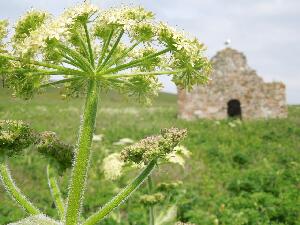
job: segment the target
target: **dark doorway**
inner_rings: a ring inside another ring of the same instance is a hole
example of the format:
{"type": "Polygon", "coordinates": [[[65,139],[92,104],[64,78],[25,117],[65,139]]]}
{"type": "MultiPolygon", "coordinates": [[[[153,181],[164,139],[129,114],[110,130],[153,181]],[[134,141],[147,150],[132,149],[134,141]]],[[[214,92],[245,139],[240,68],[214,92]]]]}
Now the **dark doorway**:
{"type": "Polygon", "coordinates": [[[227,112],[229,117],[232,118],[237,118],[241,119],[242,117],[242,113],[240,101],[236,99],[234,99],[230,100],[227,104],[227,112]]]}

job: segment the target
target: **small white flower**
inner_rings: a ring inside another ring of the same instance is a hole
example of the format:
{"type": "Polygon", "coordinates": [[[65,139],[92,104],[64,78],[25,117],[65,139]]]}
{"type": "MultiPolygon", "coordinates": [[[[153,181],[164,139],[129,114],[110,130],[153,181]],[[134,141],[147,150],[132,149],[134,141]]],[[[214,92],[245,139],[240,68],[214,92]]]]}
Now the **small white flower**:
{"type": "Polygon", "coordinates": [[[191,152],[185,147],[181,145],[174,147],[174,152],[171,153],[166,156],[167,161],[171,163],[178,164],[183,167],[184,167],[185,163],[185,158],[189,158],[191,156],[191,152]]]}
{"type": "Polygon", "coordinates": [[[129,138],[123,138],[118,141],[113,143],[113,145],[122,145],[133,144],[134,142],[135,141],[129,138]]]}
{"type": "Polygon", "coordinates": [[[105,136],[103,134],[95,135],[94,133],[93,137],[93,141],[100,142],[103,140],[103,136],[105,136]]]}
{"type": "Polygon", "coordinates": [[[166,160],[171,163],[178,164],[183,167],[184,167],[185,163],[185,159],[181,156],[182,155],[176,154],[176,152],[173,152],[171,153],[166,156],[166,160]]]}
{"type": "Polygon", "coordinates": [[[41,27],[30,33],[29,37],[25,38],[24,42],[21,43],[16,46],[17,51],[21,52],[23,55],[31,50],[36,51],[40,49],[45,47],[47,39],[55,39],[61,41],[66,39],[68,34],[69,34],[68,29],[76,20],[79,17],[86,14],[90,14],[97,11],[99,9],[94,6],[87,3],[83,3],[72,8],[68,9],[60,16],[56,19],[48,19],[41,27]]]}
{"type": "Polygon", "coordinates": [[[125,163],[121,160],[120,155],[121,154],[115,153],[112,154],[107,156],[103,161],[103,162],[102,166],[105,178],[109,180],[114,180],[121,176],[124,164],[125,163]]]}

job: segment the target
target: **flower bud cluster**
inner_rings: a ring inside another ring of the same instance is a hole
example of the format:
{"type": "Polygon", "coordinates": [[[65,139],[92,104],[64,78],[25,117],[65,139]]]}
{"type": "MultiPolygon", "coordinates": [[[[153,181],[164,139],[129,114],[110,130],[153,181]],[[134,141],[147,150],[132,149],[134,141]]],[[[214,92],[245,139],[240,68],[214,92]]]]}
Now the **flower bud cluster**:
{"type": "Polygon", "coordinates": [[[46,131],[41,133],[40,133],[36,143],[37,150],[42,154],[51,159],[57,167],[58,167],[59,171],[63,171],[72,166],[72,161],[74,157],[74,155],[73,146],[62,143],[54,132],[46,131]]]}
{"type": "Polygon", "coordinates": [[[8,31],[8,21],[6,20],[0,20],[0,52],[3,51],[4,46],[5,46],[3,42],[3,39],[7,37],[8,31]]]}
{"type": "Polygon", "coordinates": [[[121,27],[125,30],[131,30],[131,28],[137,24],[148,20],[153,19],[154,16],[152,12],[148,11],[141,7],[130,7],[125,6],[117,8],[112,8],[105,10],[101,11],[99,16],[96,22],[95,30],[98,30],[95,32],[101,32],[100,28],[107,27],[107,25],[113,26],[116,27],[121,27]]]}
{"type": "Polygon", "coordinates": [[[28,147],[32,144],[33,144],[35,139],[35,135],[33,131],[28,125],[21,121],[5,120],[0,120],[0,157],[7,156],[12,156],[19,153],[24,149],[28,147]]]}
{"type": "MultiPolygon", "coordinates": [[[[69,28],[79,19],[88,19],[89,15],[97,11],[99,9],[95,6],[87,3],[83,3],[67,10],[60,16],[56,19],[50,18],[50,17],[39,26],[38,29],[32,30],[34,31],[28,30],[31,36],[26,37],[23,42],[16,47],[22,54],[26,54],[30,51],[36,52],[41,48],[47,47],[47,41],[54,39],[58,41],[62,41],[66,39],[69,35],[69,28]]],[[[17,24],[22,24],[22,19],[19,23],[17,24]]],[[[23,20],[27,20],[26,16],[23,20]]]]}
{"type": "Polygon", "coordinates": [[[32,10],[29,11],[20,18],[15,25],[15,32],[13,37],[13,41],[16,48],[17,47],[19,43],[20,44],[27,38],[29,37],[31,33],[41,27],[49,17],[49,15],[47,12],[30,9],[32,10]]]}
{"type": "Polygon", "coordinates": [[[162,203],[165,199],[165,195],[163,193],[157,192],[159,193],[155,193],[150,195],[149,194],[143,195],[140,197],[140,201],[143,205],[147,206],[151,206],[156,205],[162,203]]]}
{"type": "Polygon", "coordinates": [[[151,160],[165,157],[167,154],[171,153],[174,149],[185,137],[187,133],[186,129],[171,128],[169,129],[161,129],[161,135],[147,137],[132,145],[124,148],[121,153],[121,158],[126,162],[132,162],[138,164],[145,163],[143,164],[148,164],[151,160]]]}
{"type": "Polygon", "coordinates": [[[122,88],[124,92],[126,92],[128,96],[136,96],[137,100],[146,104],[150,103],[152,98],[156,96],[158,96],[158,94],[162,87],[162,85],[159,81],[157,77],[151,76],[135,76],[127,79],[122,88]]]}
{"type": "Polygon", "coordinates": [[[116,153],[115,153],[108,155],[105,159],[104,157],[103,163],[102,165],[105,178],[109,180],[114,180],[121,176],[124,163],[121,159],[120,156],[120,154],[116,153]]]}
{"type": "Polygon", "coordinates": [[[168,192],[173,190],[177,188],[181,185],[182,185],[182,181],[176,181],[178,182],[164,183],[159,183],[157,186],[157,190],[164,192],[168,192]]]}
{"type": "Polygon", "coordinates": [[[201,43],[195,38],[189,38],[183,31],[179,31],[165,23],[161,23],[156,27],[157,31],[158,39],[161,43],[171,49],[171,63],[170,68],[180,68],[185,69],[185,72],[173,76],[173,80],[178,86],[190,88],[194,85],[207,82],[211,70],[211,66],[208,59],[202,56],[205,50],[205,46],[201,43]]]}

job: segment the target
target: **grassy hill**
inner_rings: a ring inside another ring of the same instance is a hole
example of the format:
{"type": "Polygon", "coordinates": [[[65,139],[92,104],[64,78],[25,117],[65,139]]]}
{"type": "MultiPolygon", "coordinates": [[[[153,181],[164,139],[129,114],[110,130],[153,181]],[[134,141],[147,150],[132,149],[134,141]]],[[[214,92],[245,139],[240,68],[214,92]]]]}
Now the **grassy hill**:
{"type": "MultiPolygon", "coordinates": [[[[192,153],[192,157],[187,161],[185,169],[179,167],[161,167],[154,177],[154,182],[179,180],[184,181],[176,198],[178,208],[177,219],[201,225],[221,224],[228,225],[250,225],[285,224],[300,225],[300,106],[289,106],[289,117],[285,119],[279,119],[237,122],[225,120],[221,121],[201,120],[189,122],[177,119],[176,95],[162,94],[155,100],[152,106],[144,107],[135,102],[128,101],[116,94],[109,94],[108,97],[101,97],[95,134],[103,134],[103,141],[93,143],[94,152],[90,175],[93,180],[88,184],[86,200],[83,211],[94,211],[128,181],[128,176],[115,183],[104,180],[101,168],[101,159],[109,153],[120,151],[121,147],[112,144],[122,138],[129,138],[137,140],[145,136],[158,133],[161,128],[173,126],[187,128],[189,135],[184,144],[192,153]]],[[[50,90],[47,94],[39,96],[29,101],[23,101],[10,97],[6,90],[0,89],[0,119],[22,119],[39,131],[51,130],[56,132],[64,141],[72,144],[76,143],[77,132],[82,106],[84,99],[62,100],[57,90],[50,90]]],[[[34,149],[28,149],[26,156],[20,156],[11,160],[10,165],[13,175],[16,179],[18,184],[35,204],[49,214],[54,215],[54,209],[46,206],[51,206],[50,195],[45,174],[47,160],[35,153],[34,149]]],[[[120,224],[133,224],[140,225],[147,224],[147,217],[145,209],[139,206],[139,193],[144,193],[146,188],[142,188],[138,193],[134,194],[128,202],[117,211],[122,219],[120,224]]],[[[25,216],[22,210],[16,208],[0,185],[0,224],[5,224],[25,216]]],[[[68,172],[59,180],[65,197],[67,192],[67,180],[68,172]]],[[[108,218],[104,224],[115,224],[114,219],[108,218]]]]}

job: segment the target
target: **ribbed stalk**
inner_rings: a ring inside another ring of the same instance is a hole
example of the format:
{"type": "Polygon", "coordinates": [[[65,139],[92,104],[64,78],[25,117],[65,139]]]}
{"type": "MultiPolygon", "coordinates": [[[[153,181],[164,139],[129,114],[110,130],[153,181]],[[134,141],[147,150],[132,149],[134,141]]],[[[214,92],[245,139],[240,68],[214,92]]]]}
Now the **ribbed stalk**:
{"type": "Polygon", "coordinates": [[[71,180],[69,187],[68,201],[67,205],[66,218],[66,225],[77,225],[80,214],[80,211],[84,194],[85,186],[89,164],[91,149],[92,140],[95,124],[97,110],[99,91],[99,83],[95,80],[91,80],[89,83],[85,106],[82,121],[79,137],[78,146],[74,163],[73,168],[71,180]]]}
{"type": "Polygon", "coordinates": [[[63,220],[64,218],[64,214],[65,208],[64,201],[61,194],[57,181],[54,175],[54,172],[50,165],[48,165],[47,168],[47,173],[48,183],[52,197],[55,203],[56,208],[58,212],[60,219],[63,220]]]}
{"type": "Polygon", "coordinates": [[[156,160],[152,160],[147,166],[138,176],[117,195],[108,203],[106,205],[93,215],[88,218],[83,224],[84,225],[94,225],[101,221],[106,216],[114,209],[117,207],[131,195],[143,182],[151,173],[153,170],[156,164],[156,160]]]}
{"type": "MultiPolygon", "coordinates": [[[[149,225],[154,225],[155,223],[154,208],[153,204],[152,206],[151,204],[149,207],[149,225]]],[[[153,190],[153,183],[151,175],[149,176],[148,177],[148,191],[149,195],[151,195],[153,190]]]]}
{"type": "Polygon", "coordinates": [[[0,177],[4,186],[6,190],[11,196],[18,204],[20,206],[28,213],[32,215],[35,215],[40,214],[40,211],[23,195],[20,190],[15,184],[11,176],[7,166],[6,163],[0,163],[0,177]]]}

